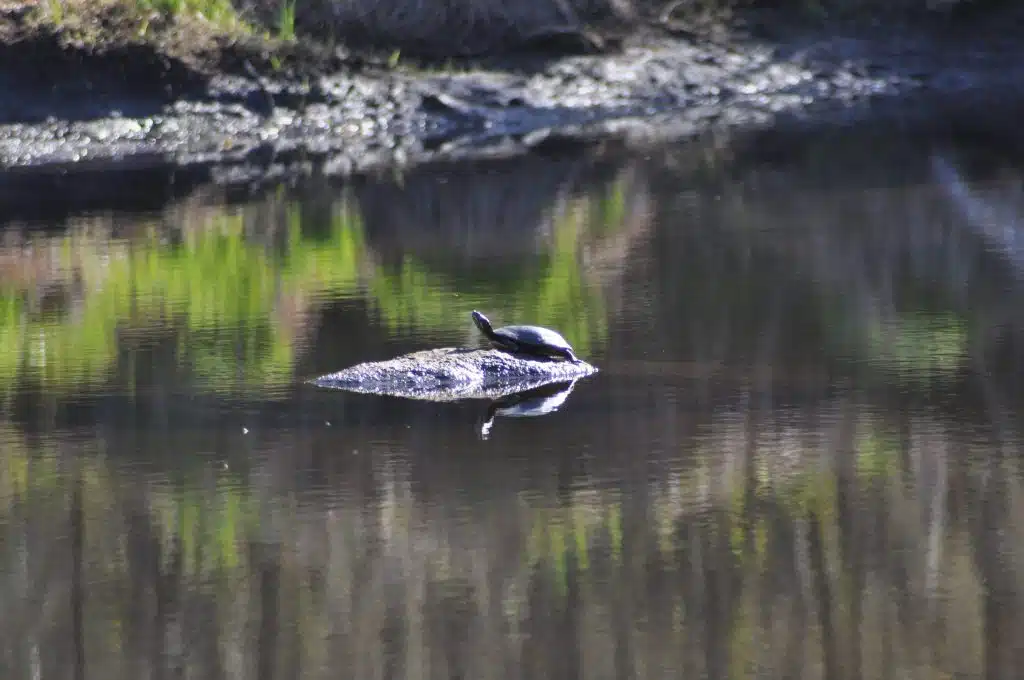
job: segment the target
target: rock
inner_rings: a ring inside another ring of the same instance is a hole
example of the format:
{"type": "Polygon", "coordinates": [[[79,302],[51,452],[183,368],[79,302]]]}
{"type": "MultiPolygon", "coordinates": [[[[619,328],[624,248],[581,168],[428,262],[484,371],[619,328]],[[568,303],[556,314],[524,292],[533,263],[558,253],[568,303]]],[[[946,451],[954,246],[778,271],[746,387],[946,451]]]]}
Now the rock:
{"type": "Polygon", "coordinates": [[[575,363],[557,360],[536,359],[491,349],[444,348],[417,352],[385,361],[364,363],[310,380],[313,385],[356,392],[434,401],[453,401],[467,399],[496,399],[555,383],[562,383],[593,375],[599,369],[585,362],[575,363]]]}

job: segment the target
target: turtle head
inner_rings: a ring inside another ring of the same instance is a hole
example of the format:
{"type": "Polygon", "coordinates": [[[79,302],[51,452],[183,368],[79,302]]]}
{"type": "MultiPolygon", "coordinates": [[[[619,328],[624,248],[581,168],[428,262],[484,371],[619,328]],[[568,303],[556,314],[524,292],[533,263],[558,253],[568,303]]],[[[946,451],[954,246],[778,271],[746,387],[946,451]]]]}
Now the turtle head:
{"type": "Polygon", "coordinates": [[[474,309],[471,314],[474,323],[479,330],[486,335],[489,336],[493,334],[493,332],[491,324],[487,317],[474,309]]]}

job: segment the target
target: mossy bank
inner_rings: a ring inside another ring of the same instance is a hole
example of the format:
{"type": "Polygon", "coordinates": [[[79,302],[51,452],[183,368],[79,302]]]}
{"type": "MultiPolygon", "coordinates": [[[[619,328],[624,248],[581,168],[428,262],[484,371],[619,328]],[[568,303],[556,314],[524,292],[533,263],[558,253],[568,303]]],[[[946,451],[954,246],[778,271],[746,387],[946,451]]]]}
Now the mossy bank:
{"type": "Polygon", "coordinates": [[[629,130],[643,134],[683,134],[713,125],[770,122],[773,117],[823,104],[905,95],[914,92],[961,94],[967,90],[1010,90],[1024,80],[1024,10],[1016,3],[987,0],[877,2],[858,0],[788,3],[692,1],[542,0],[520,3],[474,0],[410,3],[397,0],[256,0],[242,5],[220,0],[47,0],[37,3],[0,5],[0,81],[8,94],[0,101],[0,162],[9,170],[50,170],[55,165],[180,165],[208,163],[263,172],[276,167],[311,167],[335,173],[442,157],[513,152],[535,145],[629,130]]]}

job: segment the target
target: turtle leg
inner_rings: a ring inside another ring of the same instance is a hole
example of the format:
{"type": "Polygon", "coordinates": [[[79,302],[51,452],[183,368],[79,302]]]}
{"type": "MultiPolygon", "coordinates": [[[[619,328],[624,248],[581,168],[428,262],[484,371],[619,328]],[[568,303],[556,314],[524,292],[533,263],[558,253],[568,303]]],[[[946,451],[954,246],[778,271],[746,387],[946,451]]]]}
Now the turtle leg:
{"type": "Polygon", "coordinates": [[[568,349],[560,349],[555,352],[564,359],[572,363],[581,363],[581,360],[576,356],[572,350],[568,349]]]}

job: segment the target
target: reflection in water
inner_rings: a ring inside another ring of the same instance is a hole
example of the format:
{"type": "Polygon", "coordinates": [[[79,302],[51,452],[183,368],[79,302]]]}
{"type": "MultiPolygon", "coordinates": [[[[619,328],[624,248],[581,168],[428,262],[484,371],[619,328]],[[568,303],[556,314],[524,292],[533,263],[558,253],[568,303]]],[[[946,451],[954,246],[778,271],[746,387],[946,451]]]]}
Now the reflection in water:
{"type": "Polygon", "coordinates": [[[388,329],[399,334],[408,328],[463,328],[470,308],[485,308],[493,318],[530,319],[530,323],[558,329],[583,357],[602,346],[606,331],[606,298],[617,281],[601,281],[594,257],[610,254],[619,270],[625,254],[622,243],[635,242],[649,226],[646,211],[647,195],[632,169],[599,157],[590,159],[550,160],[529,158],[511,163],[481,162],[465,166],[419,169],[393,183],[378,182],[355,189],[369,242],[378,266],[370,285],[375,304],[388,329]]]}
{"type": "Polygon", "coordinates": [[[501,399],[493,401],[487,408],[486,416],[480,427],[480,434],[482,439],[488,439],[496,417],[519,418],[539,417],[550,414],[561,408],[571,394],[577,381],[573,380],[567,383],[556,383],[547,385],[531,390],[510,395],[501,399]]]}
{"type": "Polygon", "coordinates": [[[1013,266],[1017,275],[1024,273],[1024,190],[1019,176],[1004,177],[1001,182],[991,187],[984,186],[972,187],[953,159],[947,158],[945,154],[936,153],[931,156],[933,172],[953,205],[963,216],[967,227],[976,231],[995,249],[1002,253],[1013,266]]]}
{"type": "Polygon", "coordinates": [[[756,677],[763,678],[1013,677],[1022,665],[1024,552],[1019,340],[1024,289],[1006,250],[990,242],[1005,207],[965,212],[949,188],[978,205],[1013,206],[1019,181],[1009,169],[979,190],[958,140],[863,127],[773,142],[775,132],[733,139],[713,149],[702,140],[630,158],[611,154],[418,171],[400,181],[300,190],[236,206],[189,200],[155,216],[83,216],[59,233],[9,229],[0,250],[0,377],[5,399],[0,445],[0,673],[3,677],[382,678],[756,677]],[[481,423],[480,403],[438,405],[302,388],[295,379],[428,346],[474,341],[467,313],[475,306],[558,329],[603,370],[582,385],[493,406],[481,423]]]}
{"type": "Polygon", "coordinates": [[[237,212],[203,208],[138,225],[135,238],[115,238],[112,222],[93,224],[88,219],[55,237],[29,235],[0,254],[10,264],[0,277],[0,376],[7,386],[29,380],[48,390],[69,391],[100,385],[116,377],[122,359],[132,361],[149,346],[164,344],[174,348],[180,364],[208,379],[213,386],[231,387],[235,382],[269,387],[292,380],[294,343],[303,325],[303,308],[325,294],[340,298],[350,293],[358,281],[362,240],[358,218],[341,207],[330,217],[329,232],[323,239],[302,239],[293,208],[284,210],[278,228],[289,247],[274,253],[248,234],[249,220],[256,208],[237,212]]]}
{"type": "Polygon", "coordinates": [[[127,234],[119,233],[118,220],[91,217],[76,221],[60,236],[14,232],[0,252],[0,379],[9,384],[28,380],[51,389],[72,391],[104,384],[117,374],[122,352],[164,343],[175,348],[180,366],[187,366],[214,391],[278,389],[291,383],[299,352],[325,301],[356,300],[375,310],[391,332],[400,335],[410,327],[434,335],[464,330],[474,304],[506,312],[519,308],[540,324],[559,328],[582,353],[600,346],[606,333],[602,286],[589,280],[581,250],[600,250],[603,242],[629,228],[628,173],[620,177],[606,171],[582,185],[537,185],[529,167],[497,187],[486,170],[462,180],[459,191],[442,202],[458,215],[463,204],[475,203],[462,230],[483,235],[509,205],[509,192],[550,209],[496,236],[521,256],[479,260],[437,257],[431,252],[439,241],[428,238],[422,251],[400,250],[420,243],[405,232],[444,232],[453,214],[440,210],[398,230],[392,224],[406,224],[409,208],[405,196],[425,181],[415,174],[399,183],[359,187],[341,194],[287,197],[276,194],[253,204],[230,208],[185,203],[161,214],[140,217],[127,234]],[[551,235],[537,240],[530,230],[551,235]]]}

